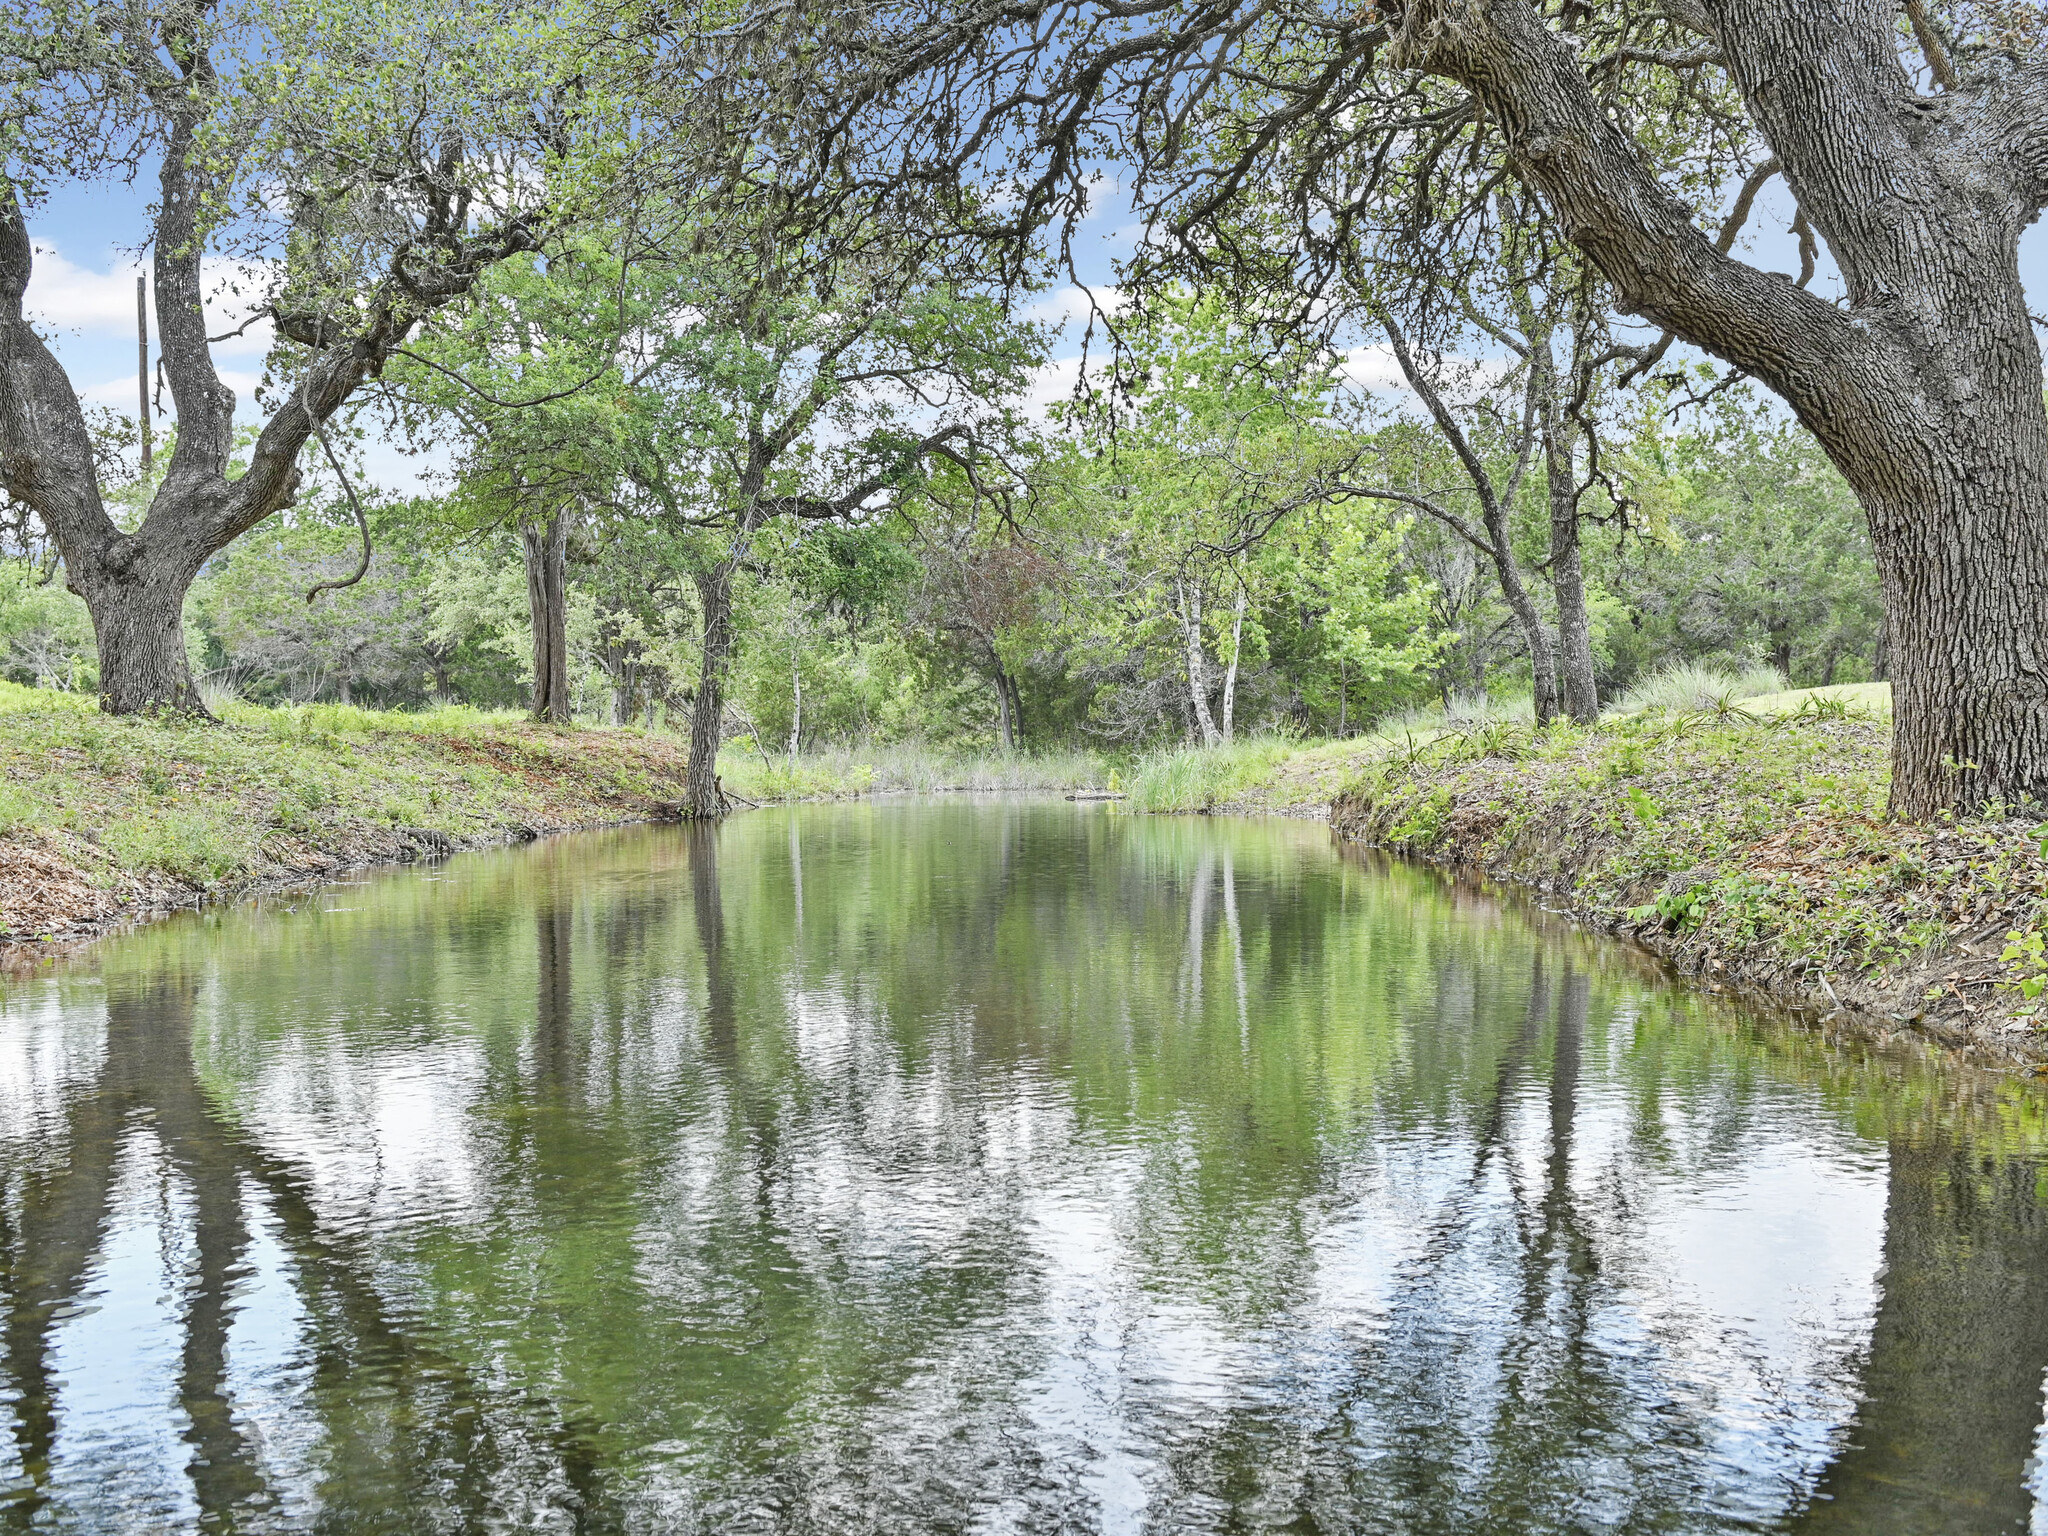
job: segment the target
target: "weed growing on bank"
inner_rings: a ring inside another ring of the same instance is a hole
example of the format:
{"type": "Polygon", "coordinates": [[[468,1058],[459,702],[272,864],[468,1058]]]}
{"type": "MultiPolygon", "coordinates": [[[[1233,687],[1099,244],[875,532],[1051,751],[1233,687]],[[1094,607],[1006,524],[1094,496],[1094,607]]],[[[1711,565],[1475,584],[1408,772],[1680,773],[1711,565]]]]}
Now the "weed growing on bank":
{"type": "Polygon", "coordinates": [[[1334,806],[1333,823],[1343,835],[1449,864],[1474,867],[1568,897],[1575,907],[1705,972],[1881,1010],[1900,1022],[1932,1019],[1975,1031],[2029,1030],[2034,1010],[2022,985],[2035,971],[2048,894],[2048,828],[2039,812],[2000,807],[1984,818],[1919,825],[1887,821],[1889,726],[1853,701],[1819,693],[1786,712],[1761,715],[1723,698],[1704,710],[1645,709],[1586,727],[1500,724],[1452,732],[1365,765],[1334,806]]]}

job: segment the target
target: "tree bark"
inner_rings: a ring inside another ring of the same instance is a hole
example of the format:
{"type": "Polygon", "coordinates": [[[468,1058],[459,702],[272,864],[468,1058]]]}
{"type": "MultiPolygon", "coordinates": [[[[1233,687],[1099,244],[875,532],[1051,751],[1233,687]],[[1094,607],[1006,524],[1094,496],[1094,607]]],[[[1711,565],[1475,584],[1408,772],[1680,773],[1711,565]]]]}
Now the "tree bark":
{"type": "Polygon", "coordinates": [[[1023,729],[1021,703],[1015,680],[1004,665],[991,637],[983,636],[989,656],[993,684],[997,693],[999,741],[1005,754],[1019,752],[1023,744],[1023,729]]]}
{"type": "Polygon", "coordinates": [[[1494,538],[1493,557],[1504,598],[1523,637],[1532,668],[1532,701],[1537,722],[1544,725],[1557,716],[1559,704],[1556,663],[1551,637],[1523,580],[1509,541],[1504,518],[1496,519],[1489,513],[1489,531],[1494,538]],[[1498,519],[1500,527],[1491,526],[1498,519]]]}
{"type": "Polygon", "coordinates": [[[1539,316],[1524,287],[1519,294],[1529,347],[1531,393],[1544,454],[1549,526],[1549,575],[1558,610],[1557,643],[1557,704],[1569,718],[1586,725],[1598,721],[1599,709],[1582,564],[1575,446],[1581,429],[1567,407],[1555,359],[1556,323],[1539,316]]]}
{"type": "Polygon", "coordinates": [[[742,535],[724,557],[697,572],[695,579],[703,625],[702,656],[697,694],[693,704],[683,814],[700,818],[721,817],[727,808],[716,770],[717,754],[723,737],[724,691],[735,638],[732,610],[732,585],[745,543],[742,535]]]}
{"type": "Polygon", "coordinates": [[[533,639],[533,718],[537,721],[568,725],[574,719],[569,686],[566,632],[566,548],[569,514],[559,511],[543,523],[522,525],[521,534],[524,551],[533,639]]]}
{"type": "Polygon", "coordinates": [[[1544,430],[1549,485],[1550,541],[1550,577],[1558,608],[1558,680],[1563,712],[1576,722],[1593,723],[1599,719],[1600,707],[1591,640],[1580,544],[1580,522],[1570,444],[1560,424],[1553,423],[1544,430]]]}
{"type": "Polygon", "coordinates": [[[1201,634],[1202,613],[1199,587],[1184,580],[1176,580],[1176,590],[1185,646],[1185,661],[1190,708],[1199,730],[1201,746],[1214,748],[1224,740],[1211,713],[1208,697],[1208,675],[1201,634]]]}
{"type": "Polygon", "coordinates": [[[201,210],[220,187],[216,160],[198,146],[199,128],[211,110],[212,65],[189,32],[176,68],[146,94],[161,141],[158,200],[150,236],[159,361],[174,400],[178,431],[168,465],[140,528],[124,533],[109,516],[97,484],[91,440],[72,381],[25,316],[24,300],[35,252],[16,186],[0,180],[0,490],[32,508],[64,556],[67,585],[87,603],[101,651],[102,707],[112,713],[164,710],[207,715],[185,660],[181,612],[184,595],[208,558],[291,501],[301,480],[296,460],[310,437],[403,342],[423,315],[469,291],[485,266],[538,243],[523,219],[480,232],[469,228],[470,202],[439,187],[381,278],[367,287],[345,321],[273,311],[279,330],[311,353],[300,382],[259,432],[241,473],[231,480],[235,394],[222,384],[211,355],[201,265],[207,245],[201,210]],[[430,284],[419,267],[398,271],[412,253],[435,249],[430,284]]]}
{"type": "Polygon", "coordinates": [[[637,708],[638,686],[638,664],[632,657],[620,656],[616,661],[611,691],[611,725],[623,726],[632,724],[637,708]]]}
{"type": "Polygon", "coordinates": [[[2048,800],[2048,664],[2041,617],[2048,612],[2048,409],[2017,261],[2018,238],[2048,200],[2048,61],[1987,60],[1956,90],[1920,99],[1898,58],[1893,9],[1856,0],[1709,0],[1697,10],[1811,226],[1827,241],[1847,285],[1844,309],[1718,251],[1594,92],[1576,52],[1523,0],[1417,0],[1402,7],[1394,55],[1406,64],[1467,84],[1506,133],[1517,170],[1543,194],[1551,215],[1616,288],[1619,304],[1757,377],[1788,402],[1853,487],[1867,515],[1886,599],[1894,690],[1893,812],[1910,817],[2048,800]]]}
{"type": "Polygon", "coordinates": [[[1227,744],[1234,739],[1234,707],[1243,625],[1247,603],[1246,589],[1240,580],[1233,611],[1231,656],[1225,672],[1220,703],[1220,732],[1222,741],[1227,744]]]}
{"type": "Polygon", "coordinates": [[[198,571],[187,560],[163,558],[129,540],[124,545],[110,545],[103,559],[86,563],[83,570],[67,570],[67,585],[85,601],[93,623],[98,653],[102,709],[114,714],[165,711],[204,716],[208,714],[190,670],[182,623],[184,599],[198,571]],[[130,563],[118,564],[124,554],[130,563]]]}
{"type": "Polygon", "coordinates": [[[793,648],[791,669],[792,677],[793,703],[791,725],[788,740],[788,755],[793,772],[800,750],[802,724],[803,697],[800,667],[796,653],[793,648]]]}

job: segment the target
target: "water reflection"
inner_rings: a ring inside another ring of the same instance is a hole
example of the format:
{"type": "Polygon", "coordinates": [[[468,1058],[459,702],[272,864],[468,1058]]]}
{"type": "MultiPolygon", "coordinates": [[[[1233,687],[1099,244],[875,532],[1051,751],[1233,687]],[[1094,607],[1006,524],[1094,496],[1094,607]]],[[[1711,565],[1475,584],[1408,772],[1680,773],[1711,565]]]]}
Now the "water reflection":
{"type": "Polygon", "coordinates": [[[2026,1531],[2048,1353],[2042,1097],[2019,1084],[1845,1051],[1668,988],[1629,957],[1414,873],[1337,855],[1314,828],[1116,818],[1068,807],[954,803],[766,812],[725,825],[574,838],[130,935],[64,972],[9,986],[0,1024],[0,1530],[1177,1531],[2026,1531]]]}

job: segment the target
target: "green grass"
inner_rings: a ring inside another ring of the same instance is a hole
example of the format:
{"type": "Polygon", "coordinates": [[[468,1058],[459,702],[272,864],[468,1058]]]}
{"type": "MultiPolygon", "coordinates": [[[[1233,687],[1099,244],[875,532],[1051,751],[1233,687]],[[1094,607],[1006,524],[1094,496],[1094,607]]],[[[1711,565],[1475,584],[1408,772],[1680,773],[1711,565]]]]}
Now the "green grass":
{"type": "Polygon", "coordinates": [[[1129,771],[1126,787],[1128,808],[1136,811],[1157,813],[1203,811],[1241,801],[1271,780],[1278,768],[1303,750],[1294,739],[1263,735],[1212,748],[1183,748],[1142,757],[1129,771]]]}
{"type": "Polygon", "coordinates": [[[1566,896],[1579,910],[1641,934],[1683,961],[1772,981],[1828,975],[1836,988],[1861,987],[1882,1011],[1909,1018],[1929,1009],[1990,1028],[2018,1005],[2001,953],[2009,933],[2039,932],[2048,920],[2048,825],[2009,813],[1921,826],[1887,821],[1889,724],[1868,684],[1846,689],[1804,690],[1687,712],[1653,708],[1607,718],[1596,727],[1490,727],[1458,732],[1366,765],[1333,808],[1333,824],[1345,835],[1462,867],[1477,867],[1566,896]]]}
{"type": "Polygon", "coordinates": [[[166,879],[200,890],[216,889],[334,852],[353,858],[395,856],[394,833],[437,833],[458,841],[486,840],[520,828],[547,828],[652,814],[680,794],[681,744],[633,731],[558,730],[464,708],[402,715],[323,704],[282,710],[230,704],[218,725],[183,717],[108,717],[86,697],[0,683],[0,835],[31,840],[108,891],[136,879],[166,879]]]}
{"type": "Polygon", "coordinates": [[[786,755],[763,756],[742,746],[729,746],[720,753],[719,774],[726,792],[760,804],[897,792],[978,791],[1032,793],[1061,793],[1104,786],[1111,770],[1106,758],[1088,752],[980,753],[905,743],[861,748],[831,748],[800,755],[793,765],[786,755]]]}

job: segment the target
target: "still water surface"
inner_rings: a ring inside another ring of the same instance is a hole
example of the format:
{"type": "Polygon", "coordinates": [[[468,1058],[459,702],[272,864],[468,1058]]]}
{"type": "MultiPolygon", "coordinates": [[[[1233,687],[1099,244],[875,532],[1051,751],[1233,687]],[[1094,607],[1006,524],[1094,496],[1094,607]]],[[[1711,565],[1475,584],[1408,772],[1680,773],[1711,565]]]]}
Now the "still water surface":
{"type": "Polygon", "coordinates": [[[2048,1103],[2021,1083],[1847,1049],[1669,984],[1632,955],[1425,874],[1344,854],[1312,825],[1129,818],[1064,804],[943,801],[760,811],[719,827],[582,835],[150,927],[5,987],[0,1044],[0,1530],[839,1532],[2039,1532],[2048,1322],[2048,1103]]]}

